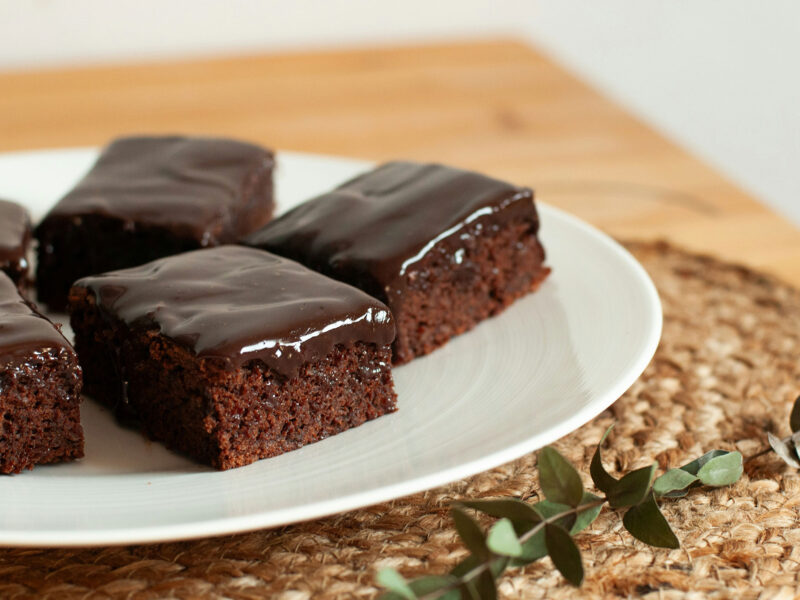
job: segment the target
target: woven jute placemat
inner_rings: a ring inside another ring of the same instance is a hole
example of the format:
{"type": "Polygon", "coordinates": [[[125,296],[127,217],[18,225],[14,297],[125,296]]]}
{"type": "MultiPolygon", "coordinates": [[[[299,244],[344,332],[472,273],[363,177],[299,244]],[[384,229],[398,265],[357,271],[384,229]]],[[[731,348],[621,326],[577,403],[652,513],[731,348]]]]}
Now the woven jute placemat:
{"type": "MultiPolygon", "coordinates": [[[[765,448],[767,430],[786,436],[791,403],[800,390],[800,293],[776,280],[744,268],[686,253],[665,244],[628,244],[658,285],[665,310],[664,336],[655,359],[632,388],[605,413],[555,445],[585,473],[595,445],[609,424],[616,423],[605,454],[606,464],[624,471],[657,461],[662,468],[676,466],[713,448],[738,449],[747,457],[765,448]]],[[[392,566],[409,576],[445,572],[465,555],[448,518],[449,502],[466,497],[515,496],[534,499],[538,496],[534,453],[499,468],[435,490],[334,517],[277,529],[198,541],[142,546],[83,549],[0,549],[0,597],[7,598],[275,598],[290,599],[375,596],[374,574],[377,567],[392,566]]],[[[500,590],[506,598],[626,597],[679,598],[793,598],[800,594],[800,475],[769,454],[747,464],[744,478],[733,487],[696,493],[661,505],[683,545],[678,551],[653,549],[633,540],[622,527],[620,516],[607,510],[578,540],[585,560],[586,580],[579,592],[566,584],[547,559],[504,576],[500,590]]]]}

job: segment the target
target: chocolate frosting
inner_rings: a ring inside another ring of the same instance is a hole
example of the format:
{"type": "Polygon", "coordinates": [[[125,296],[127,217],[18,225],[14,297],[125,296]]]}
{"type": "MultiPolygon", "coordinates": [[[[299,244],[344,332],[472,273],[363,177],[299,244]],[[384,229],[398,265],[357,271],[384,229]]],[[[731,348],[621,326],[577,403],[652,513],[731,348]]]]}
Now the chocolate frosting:
{"type": "Polygon", "coordinates": [[[314,269],[357,286],[388,303],[394,310],[402,300],[402,293],[417,264],[431,252],[445,252],[455,264],[459,264],[461,249],[474,242],[474,236],[515,219],[528,222],[533,233],[538,231],[539,221],[533,201],[533,192],[480,174],[436,164],[420,164],[409,162],[390,162],[345,183],[334,190],[306,202],[245,238],[244,243],[295,259],[314,269]]]}
{"type": "Polygon", "coordinates": [[[45,354],[58,355],[65,352],[73,354],[72,348],[56,326],[30,306],[20,295],[14,282],[5,273],[0,273],[0,373],[20,366],[45,354]]]}
{"type": "Polygon", "coordinates": [[[27,253],[31,238],[31,224],[29,215],[23,207],[12,202],[0,200],[0,267],[14,277],[19,277],[26,274],[28,269],[28,262],[27,253]]]}
{"type": "Polygon", "coordinates": [[[145,226],[166,228],[182,236],[198,240],[201,246],[211,246],[232,241],[266,222],[273,211],[271,172],[275,163],[271,151],[246,143],[223,139],[168,136],[164,137],[133,137],[117,139],[106,148],[86,176],[50,211],[44,223],[57,218],[76,218],[88,215],[100,215],[121,220],[128,229],[145,226]]]}
{"type": "Polygon", "coordinates": [[[81,279],[74,286],[90,289],[102,311],[132,327],[155,328],[201,357],[221,358],[234,368],[254,360],[261,360],[271,369],[289,377],[295,376],[303,364],[324,357],[338,344],[350,344],[358,341],[383,345],[390,345],[395,335],[394,321],[387,307],[356,288],[330,279],[289,260],[259,250],[237,246],[223,246],[218,248],[199,250],[154,261],[145,265],[81,279]]]}

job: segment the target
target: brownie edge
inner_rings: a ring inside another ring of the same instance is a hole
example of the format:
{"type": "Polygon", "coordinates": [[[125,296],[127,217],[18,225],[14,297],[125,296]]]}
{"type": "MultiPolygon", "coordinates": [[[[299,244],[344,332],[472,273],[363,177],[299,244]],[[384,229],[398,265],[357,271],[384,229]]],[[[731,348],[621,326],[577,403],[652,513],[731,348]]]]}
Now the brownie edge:
{"type": "Polygon", "coordinates": [[[143,264],[158,258],[192,250],[235,242],[239,237],[266,223],[271,218],[274,207],[272,175],[275,157],[271,151],[252,144],[224,139],[172,136],[141,136],[117,139],[104,149],[92,168],[79,183],[54,206],[34,232],[39,242],[37,273],[39,300],[55,310],[63,310],[70,285],[80,277],[143,264]]]}
{"type": "Polygon", "coordinates": [[[388,305],[397,321],[397,335],[393,349],[393,361],[398,365],[430,352],[539,287],[551,270],[544,265],[545,253],[538,237],[540,223],[532,190],[469,171],[441,165],[395,161],[381,165],[289,211],[245,238],[242,243],[293,259],[324,274],[360,288],[388,305]]]}
{"type": "Polygon", "coordinates": [[[70,314],[78,353],[84,369],[87,394],[112,408],[121,422],[136,426],[152,439],[218,469],[233,468],[289,451],[361,424],[397,409],[391,370],[391,346],[395,326],[387,308],[361,291],[304,268],[297,263],[254,249],[226,246],[162,259],[143,266],[79,280],[70,292],[70,314]]]}
{"type": "Polygon", "coordinates": [[[4,273],[0,273],[0,473],[18,473],[35,465],[72,460],[83,456],[83,433],[80,421],[79,407],[81,399],[82,373],[74,350],[56,327],[20,296],[13,282],[4,273]]]}

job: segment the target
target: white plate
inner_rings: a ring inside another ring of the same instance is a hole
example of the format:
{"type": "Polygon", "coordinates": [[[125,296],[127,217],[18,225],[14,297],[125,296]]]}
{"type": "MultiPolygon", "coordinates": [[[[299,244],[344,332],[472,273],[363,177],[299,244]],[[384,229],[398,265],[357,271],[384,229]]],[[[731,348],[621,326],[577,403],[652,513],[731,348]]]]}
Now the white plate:
{"type": "MultiPolygon", "coordinates": [[[[588,421],[615,401],[643,371],[656,349],[661,329],[661,307],[655,288],[642,267],[619,245],[582,221],[541,203],[542,237],[554,273],[538,291],[439,350],[394,371],[400,411],[299,450],[225,473],[199,466],[115,424],[108,412],[87,399],[81,407],[86,439],[86,458],[76,463],[39,467],[18,476],[0,477],[0,545],[47,546],[125,544],[211,536],[285,524],[352,509],[420,491],[500,465],[554,441],[588,421]]],[[[78,149],[0,155],[0,196],[24,202],[37,218],[90,167],[97,153],[92,149],[78,149]]],[[[358,161],[285,152],[280,154],[276,196],[282,211],[370,166],[358,161]]]]}

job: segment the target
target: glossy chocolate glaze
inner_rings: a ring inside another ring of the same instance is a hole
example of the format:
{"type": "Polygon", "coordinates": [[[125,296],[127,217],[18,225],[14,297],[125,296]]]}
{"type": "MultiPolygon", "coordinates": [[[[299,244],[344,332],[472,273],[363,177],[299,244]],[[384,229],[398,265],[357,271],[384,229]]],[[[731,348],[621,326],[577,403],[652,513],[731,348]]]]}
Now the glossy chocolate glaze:
{"type": "Polygon", "coordinates": [[[395,333],[394,322],[387,307],[356,288],[325,277],[294,262],[259,250],[237,246],[223,246],[172,256],[137,267],[80,279],[74,286],[90,289],[103,313],[132,327],[157,328],[164,335],[187,347],[198,356],[221,358],[234,368],[254,360],[261,360],[271,369],[288,377],[294,376],[303,364],[326,356],[336,344],[349,344],[359,341],[385,346],[392,343],[395,333]]]}
{"type": "Polygon", "coordinates": [[[5,273],[0,273],[0,372],[20,367],[32,360],[45,355],[57,356],[63,353],[73,354],[72,347],[52,322],[33,309],[20,295],[14,282],[5,273]]]}
{"type": "Polygon", "coordinates": [[[513,220],[528,222],[533,235],[538,231],[539,223],[531,189],[517,187],[477,173],[435,164],[420,164],[408,162],[390,162],[349,181],[332,191],[304,203],[245,238],[244,243],[292,258],[314,269],[357,286],[384,301],[395,311],[402,300],[402,293],[414,276],[415,266],[431,252],[445,252],[456,267],[460,263],[461,249],[474,242],[474,237],[513,220]]]}
{"type": "Polygon", "coordinates": [[[121,220],[129,231],[143,226],[168,229],[178,236],[197,240],[202,247],[228,243],[266,222],[271,216],[273,208],[271,173],[274,165],[274,156],[270,151],[247,143],[222,139],[169,136],[165,137],[133,137],[117,139],[106,148],[90,171],[49,213],[40,228],[47,227],[49,222],[65,218],[74,219],[89,215],[99,215],[121,220]]]}
{"type": "Polygon", "coordinates": [[[14,279],[18,281],[27,275],[29,266],[27,254],[32,236],[30,217],[24,208],[12,202],[0,200],[0,269],[6,272],[14,279]]]}

